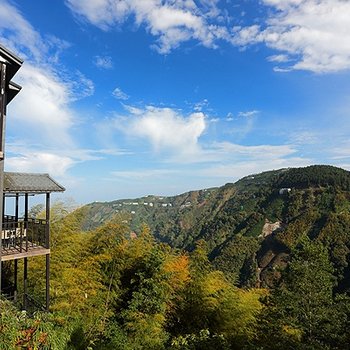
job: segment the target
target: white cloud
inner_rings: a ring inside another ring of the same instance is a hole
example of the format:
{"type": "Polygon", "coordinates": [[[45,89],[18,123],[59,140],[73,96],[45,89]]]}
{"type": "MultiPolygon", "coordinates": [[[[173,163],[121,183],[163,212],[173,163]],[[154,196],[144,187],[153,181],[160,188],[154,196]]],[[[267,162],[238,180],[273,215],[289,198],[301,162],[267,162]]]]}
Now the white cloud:
{"type": "Polygon", "coordinates": [[[234,120],[235,120],[234,116],[232,112],[230,112],[226,115],[226,119],[225,120],[229,122],[233,121],[234,120]]]}
{"type": "Polygon", "coordinates": [[[27,172],[46,172],[51,174],[51,175],[60,177],[64,175],[69,168],[75,163],[73,159],[69,157],[64,156],[60,156],[56,154],[45,152],[30,152],[30,154],[23,154],[19,156],[10,157],[6,159],[6,170],[10,171],[27,172]]]}
{"type": "Polygon", "coordinates": [[[6,1],[0,1],[0,32],[2,43],[7,47],[16,52],[20,52],[21,57],[30,57],[38,61],[42,60],[43,56],[48,50],[48,46],[44,44],[41,36],[23,16],[17,8],[6,1]],[[18,50],[20,46],[23,49],[18,50]]]}
{"type": "Polygon", "coordinates": [[[69,47],[69,43],[49,35],[44,37],[38,32],[33,27],[22,15],[19,10],[8,2],[3,0],[0,4],[0,34],[5,38],[1,40],[26,61],[16,75],[14,81],[22,85],[22,90],[10,105],[9,110],[8,127],[9,131],[21,138],[26,138],[29,144],[33,139],[49,146],[55,145],[61,147],[68,146],[72,147],[74,143],[70,134],[70,130],[75,123],[77,118],[70,105],[73,100],[93,94],[94,88],[93,83],[79,71],[67,73],[59,62],[59,52],[69,47]]]}
{"type": "Polygon", "coordinates": [[[178,171],[169,169],[139,169],[141,170],[125,171],[113,171],[111,174],[113,177],[122,178],[130,180],[130,179],[137,180],[143,180],[146,178],[163,178],[176,173],[178,173],[178,171]]]}
{"type": "Polygon", "coordinates": [[[104,30],[109,29],[112,24],[117,21],[123,22],[124,17],[127,15],[130,10],[129,6],[127,1],[99,0],[80,1],[78,0],[67,0],[66,3],[69,7],[76,15],[85,17],[88,21],[104,30]]]}
{"type": "Polygon", "coordinates": [[[133,137],[137,137],[145,139],[150,142],[157,152],[166,151],[170,151],[182,156],[191,155],[196,154],[199,150],[198,142],[206,127],[205,115],[201,112],[192,113],[188,116],[184,116],[179,112],[170,108],[160,108],[149,106],[142,110],[136,108],[136,113],[132,114],[133,110],[130,110],[131,114],[126,117],[119,117],[114,120],[114,126],[128,135],[133,137]]]}
{"type": "MultiPolygon", "coordinates": [[[[61,73],[61,77],[60,81],[68,86],[67,93],[69,95],[71,100],[76,100],[90,96],[94,94],[95,89],[93,81],[87,78],[84,74],[79,71],[71,72],[64,73],[62,69],[61,73]]],[[[57,73],[54,74],[57,76],[57,73]]]]}
{"type": "Polygon", "coordinates": [[[113,67],[113,62],[111,57],[109,56],[95,56],[93,61],[95,65],[99,68],[108,69],[112,69],[113,67]]]}
{"type": "MultiPolygon", "coordinates": [[[[43,69],[25,62],[16,76],[16,81],[24,87],[9,106],[7,122],[8,139],[6,149],[6,163],[12,170],[23,171],[49,172],[53,175],[60,176],[78,162],[94,159],[91,151],[79,149],[76,141],[72,136],[71,130],[77,123],[77,117],[75,113],[70,107],[70,102],[76,98],[71,92],[71,83],[64,82],[57,77],[56,73],[48,69],[43,69]],[[13,142],[21,141],[22,147],[14,147],[13,142]]],[[[79,93],[85,94],[89,91],[88,86],[84,89],[79,93]]]]}
{"type": "Polygon", "coordinates": [[[6,159],[5,166],[7,171],[32,172],[47,172],[54,176],[68,178],[66,172],[76,164],[88,161],[98,161],[107,157],[124,155],[130,153],[124,150],[118,149],[80,149],[76,147],[71,148],[63,144],[61,148],[53,147],[47,147],[47,145],[37,144],[33,144],[26,142],[28,140],[21,140],[21,142],[8,142],[6,148],[6,159]]]}
{"type": "Polygon", "coordinates": [[[312,145],[317,143],[322,139],[322,135],[315,131],[303,130],[298,130],[291,133],[289,133],[289,137],[290,141],[294,144],[306,146],[304,145],[312,145]]]}
{"type": "Polygon", "coordinates": [[[289,145],[260,145],[246,146],[232,143],[228,142],[220,142],[213,145],[214,152],[220,155],[227,155],[231,157],[237,157],[241,158],[244,157],[256,160],[257,159],[262,159],[269,158],[276,159],[289,156],[293,154],[297,151],[293,146],[289,145]]]}
{"type": "Polygon", "coordinates": [[[166,54],[183,42],[192,39],[199,41],[203,45],[207,47],[216,47],[215,40],[227,38],[228,34],[226,27],[215,24],[216,21],[222,21],[224,18],[217,7],[217,1],[209,1],[203,0],[196,3],[194,0],[177,1],[167,0],[163,1],[159,0],[92,0],[88,1],[80,0],[66,0],[66,4],[76,15],[97,26],[104,30],[108,30],[114,26],[121,26],[129,17],[134,17],[136,25],[140,26],[143,25],[153,36],[157,37],[157,44],[153,46],[161,53],[166,54]]]}
{"type": "Polygon", "coordinates": [[[19,72],[16,80],[24,87],[10,106],[10,116],[8,122],[9,126],[19,134],[23,132],[28,139],[32,138],[50,144],[72,145],[72,141],[68,131],[74,123],[74,116],[68,105],[70,99],[67,86],[56,78],[52,72],[45,71],[28,64],[24,64],[19,72]],[[21,128],[16,127],[21,124],[21,128]]]}
{"type": "Polygon", "coordinates": [[[222,178],[226,181],[233,181],[247,175],[273,169],[278,169],[288,167],[293,167],[304,166],[312,164],[313,160],[301,157],[298,154],[299,151],[297,146],[291,144],[281,145],[242,145],[229,142],[219,142],[211,144],[203,153],[203,158],[210,162],[210,167],[204,167],[198,171],[198,176],[217,178],[222,178]]]}
{"type": "Polygon", "coordinates": [[[255,116],[261,112],[257,110],[252,110],[250,111],[241,111],[238,113],[238,117],[245,117],[247,118],[255,116]]]}
{"type": "Polygon", "coordinates": [[[341,0],[263,0],[264,4],[272,9],[272,13],[266,22],[265,26],[255,25],[242,28],[235,28],[236,34],[232,43],[244,46],[256,43],[265,43],[268,47],[280,51],[281,55],[272,56],[272,61],[283,63],[292,60],[297,62],[286,68],[307,70],[320,73],[334,72],[350,68],[350,2],[341,0]]]}
{"type": "Polygon", "coordinates": [[[237,162],[225,164],[221,164],[206,168],[198,172],[198,176],[210,177],[214,177],[226,179],[226,181],[236,181],[244,176],[274,169],[278,169],[292,167],[301,167],[311,165],[315,162],[311,159],[307,159],[299,157],[283,158],[284,157],[278,158],[269,157],[271,158],[260,160],[242,160],[237,162]]]}
{"type": "Polygon", "coordinates": [[[275,67],[272,69],[276,72],[284,73],[292,71],[292,68],[285,68],[275,67]]]}
{"type": "Polygon", "coordinates": [[[329,153],[332,160],[348,160],[350,157],[350,142],[348,138],[348,137],[343,138],[339,135],[337,138],[337,145],[332,145],[327,149],[327,153],[329,153]]]}
{"type": "Polygon", "coordinates": [[[271,62],[275,62],[282,63],[290,61],[290,59],[287,55],[283,54],[278,54],[280,55],[273,55],[268,57],[267,60],[271,62]]]}
{"type": "Polygon", "coordinates": [[[119,88],[117,87],[116,87],[113,92],[113,94],[117,99],[121,100],[125,100],[129,99],[129,96],[119,88]]]}
{"type": "Polygon", "coordinates": [[[48,65],[57,64],[59,59],[60,53],[64,50],[70,47],[70,43],[55,36],[50,34],[43,36],[25,19],[19,9],[8,1],[4,0],[0,0],[0,29],[1,43],[26,61],[30,61],[35,64],[48,65]]]}
{"type": "Polygon", "coordinates": [[[8,170],[38,172],[48,172],[55,176],[61,176],[76,163],[87,160],[98,159],[98,151],[94,152],[81,149],[72,135],[72,128],[78,124],[78,117],[72,108],[71,103],[77,99],[93,94],[94,88],[92,81],[87,78],[79,71],[67,71],[60,61],[60,52],[70,47],[69,43],[54,36],[41,34],[26,20],[18,9],[6,0],[0,0],[0,32],[2,43],[25,60],[24,63],[13,80],[22,86],[22,90],[10,104],[8,110],[7,126],[6,159],[5,165],[8,170]]]}
{"type": "MultiPolygon", "coordinates": [[[[122,26],[125,21],[131,18],[138,26],[142,26],[158,40],[154,46],[159,53],[166,54],[178,47],[181,43],[191,40],[196,40],[205,47],[216,48],[221,40],[229,42],[234,45],[245,47],[252,44],[263,43],[270,48],[279,52],[268,57],[269,61],[285,65],[282,67],[275,67],[275,71],[288,71],[292,69],[300,69],[323,73],[334,72],[350,68],[350,1],[334,0],[262,0],[261,4],[268,8],[266,20],[260,23],[246,26],[231,26],[232,19],[218,5],[218,1],[210,1],[204,0],[198,1],[188,0],[184,1],[164,0],[92,0],[88,1],[80,0],[66,0],[67,5],[75,15],[105,30],[122,26]]],[[[239,12],[236,19],[239,23],[239,12]]]]}
{"type": "Polygon", "coordinates": [[[123,104],[123,106],[127,112],[128,111],[130,114],[135,115],[142,115],[144,113],[144,109],[135,107],[130,105],[123,104]]]}
{"type": "Polygon", "coordinates": [[[203,101],[198,102],[195,104],[193,109],[198,112],[200,112],[207,108],[208,108],[209,104],[208,100],[206,99],[201,100],[203,101]]]}
{"type": "MultiPolygon", "coordinates": [[[[280,145],[253,145],[247,146],[236,143],[228,142],[220,142],[204,141],[204,132],[211,122],[215,123],[220,121],[216,119],[210,119],[201,112],[195,112],[189,115],[185,115],[180,111],[169,108],[163,108],[147,106],[142,109],[138,108],[134,110],[131,108],[127,108],[128,114],[124,115],[118,115],[114,119],[107,121],[108,125],[107,129],[120,131],[131,138],[131,144],[135,144],[135,139],[144,139],[151,145],[157,154],[157,159],[168,164],[197,164],[202,163],[229,164],[243,162],[258,162],[261,164],[265,161],[279,160],[283,163],[287,164],[290,158],[296,159],[295,155],[299,152],[298,147],[292,144],[280,145]]],[[[256,114],[258,111],[249,111],[243,113],[241,116],[249,117],[256,114]]],[[[249,125],[252,119],[248,117],[249,125]]],[[[120,176],[127,173],[118,173],[120,176]]]]}

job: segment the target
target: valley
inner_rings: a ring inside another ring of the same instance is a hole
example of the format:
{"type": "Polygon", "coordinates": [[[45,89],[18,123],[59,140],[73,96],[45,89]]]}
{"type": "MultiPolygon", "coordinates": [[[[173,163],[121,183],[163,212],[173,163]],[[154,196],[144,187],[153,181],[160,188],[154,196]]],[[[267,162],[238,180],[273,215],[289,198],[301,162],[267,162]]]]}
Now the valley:
{"type": "Polygon", "coordinates": [[[350,238],[344,236],[338,232],[350,226],[350,173],[342,169],[321,165],[304,168],[281,169],[248,176],[234,183],[229,183],[221,187],[192,191],[173,197],[152,196],[101,203],[91,203],[79,209],[82,213],[81,229],[88,231],[94,229],[111,220],[120,220],[129,225],[133,233],[137,235],[142,225],[146,223],[157,240],[168,244],[174,248],[192,251],[200,239],[206,243],[209,257],[213,265],[222,271],[240,286],[247,287],[273,287],[280,275],[280,270],[286,266],[291,252],[302,236],[307,236],[314,240],[319,240],[324,243],[332,242],[334,248],[330,254],[337,265],[337,272],[340,284],[346,286],[347,282],[340,277],[348,271],[344,256],[338,256],[339,248],[347,251],[350,246],[350,238]]]}

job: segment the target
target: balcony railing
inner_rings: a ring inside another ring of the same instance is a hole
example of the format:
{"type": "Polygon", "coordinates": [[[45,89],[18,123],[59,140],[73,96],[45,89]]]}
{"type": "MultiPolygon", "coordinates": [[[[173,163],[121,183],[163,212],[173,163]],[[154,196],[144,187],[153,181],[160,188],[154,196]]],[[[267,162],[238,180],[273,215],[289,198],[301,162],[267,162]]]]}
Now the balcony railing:
{"type": "Polygon", "coordinates": [[[20,219],[16,220],[16,217],[8,215],[4,217],[1,235],[2,243],[2,255],[13,254],[16,252],[23,253],[38,248],[48,248],[48,240],[46,226],[48,221],[39,219],[20,219]]]}

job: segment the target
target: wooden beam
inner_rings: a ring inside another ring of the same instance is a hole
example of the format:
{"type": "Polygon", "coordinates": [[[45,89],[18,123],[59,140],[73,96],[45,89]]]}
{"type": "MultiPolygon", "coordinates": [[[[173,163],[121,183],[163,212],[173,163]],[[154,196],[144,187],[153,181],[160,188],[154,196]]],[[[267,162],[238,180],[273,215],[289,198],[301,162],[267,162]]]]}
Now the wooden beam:
{"type": "Polygon", "coordinates": [[[29,203],[28,195],[26,192],[25,197],[25,205],[24,222],[24,232],[26,232],[25,240],[26,242],[26,251],[28,251],[28,234],[27,236],[28,228],[28,221],[29,203]]]}
{"type": "MultiPolygon", "coordinates": [[[[5,142],[4,137],[4,130],[6,114],[6,65],[0,62],[0,152],[2,152],[2,157],[0,157],[0,194],[2,198],[3,193],[4,171],[4,159],[3,154],[5,142]]],[[[2,251],[2,240],[0,237],[0,295],[1,297],[2,289],[1,283],[2,277],[2,257],[1,259],[2,251]]],[[[2,230],[3,222],[3,214],[2,199],[0,202],[0,230],[2,230]]]]}
{"type": "Polygon", "coordinates": [[[19,214],[19,195],[20,194],[16,193],[15,198],[15,218],[16,222],[18,222],[19,214]]]}
{"type": "Polygon", "coordinates": [[[14,260],[14,301],[16,304],[17,300],[18,286],[18,260],[16,260],[18,259],[14,260]]]}
{"type": "MultiPolygon", "coordinates": [[[[46,193],[46,216],[45,235],[46,247],[49,251],[50,245],[50,193],[46,193]]],[[[50,254],[47,254],[46,257],[46,311],[49,311],[50,297],[50,254]]]]}
{"type": "Polygon", "coordinates": [[[27,257],[24,258],[23,273],[23,292],[24,290],[23,297],[23,304],[24,310],[27,310],[27,295],[28,289],[27,291],[28,285],[28,262],[27,257]]]}
{"type": "Polygon", "coordinates": [[[46,311],[49,311],[50,299],[50,254],[46,254],[46,311]]]}
{"type": "Polygon", "coordinates": [[[1,261],[7,261],[25,258],[39,256],[50,254],[50,249],[44,248],[35,248],[35,249],[20,253],[20,252],[1,256],[1,261]]]}
{"type": "Polygon", "coordinates": [[[50,193],[46,193],[46,219],[45,234],[46,248],[49,249],[50,247],[50,193]]]}

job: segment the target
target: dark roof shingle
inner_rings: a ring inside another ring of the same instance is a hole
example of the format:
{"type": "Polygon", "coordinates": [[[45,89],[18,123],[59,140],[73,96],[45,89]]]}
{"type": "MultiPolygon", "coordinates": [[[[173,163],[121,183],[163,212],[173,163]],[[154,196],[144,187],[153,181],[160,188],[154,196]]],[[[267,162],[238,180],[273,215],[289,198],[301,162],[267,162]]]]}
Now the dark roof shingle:
{"type": "Polygon", "coordinates": [[[66,189],[54,180],[47,174],[37,173],[24,173],[4,172],[4,193],[33,193],[31,194],[39,193],[62,192],[66,189]]]}

